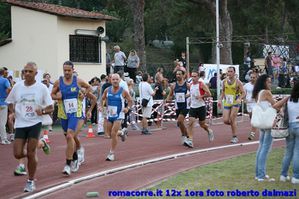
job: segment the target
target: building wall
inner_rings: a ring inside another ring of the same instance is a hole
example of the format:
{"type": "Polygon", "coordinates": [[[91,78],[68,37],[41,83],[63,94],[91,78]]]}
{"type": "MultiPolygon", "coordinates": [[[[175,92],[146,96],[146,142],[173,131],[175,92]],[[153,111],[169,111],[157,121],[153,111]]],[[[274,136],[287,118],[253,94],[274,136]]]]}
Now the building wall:
{"type": "MultiPolygon", "coordinates": [[[[105,21],[89,20],[77,19],[65,17],[61,17],[15,6],[11,6],[12,30],[12,42],[0,47],[0,66],[5,66],[12,71],[21,71],[23,67],[28,61],[35,61],[41,73],[47,72],[51,74],[53,81],[63,74],[62,66],[65,61],[70,59],[69,50],[69,34],[75,34],[76,29],[96,30],[100,26],[105,27],[105,21]]],[[[93,64],[79,63],[75,63],[75,69],[81,78],[87,81],[94,77],[105,73],[106,57],[105,59],[106,46],[105,42],[101,42],[101,51],[102,63],[93,64]]],[[[101,36],[105,36],[104,32],[101,36]]]]}
{"type": "Polygon", "coordinates": [[[43,13],[26,9],[20,7],[12,6],[11,9],[12,31],[12,42],[6,45],[0,47],[0,65],[5,66],[14,71],[19,70],[19,72],[28,61],[33,61],[37,63],[38,69],[44,72],[48,72],[52,73],[53,67],[57,62],[57,16],[43,13]]]}
{"type": "MultiPolygon", "coordinates": [[[[92,20],[86,21],[86,20],[70,18],[62,17],[58,17],[58,36],[57,43],[58,49],[57,62],[59,66],[58,69],[58,73],[62,75],[63,69],[62,71],[62,66],[65,61],[70,59],[69,46],[69,35],[74,35],[76,29],[96,30],[100,26],[105,27],[104,21],[96,21],[92,20]]],[[[87,63],[74,63],[76,72],[79,74],[79,77],[88,82],[92,77],[101,75],[106,73],[106,57],[105,59],[106,46],[105,42],[101,42],[101,51],[102,63],[89,64],[87,63]]],[[[104,32],[101,36],[105,36],[104,32]]]]}

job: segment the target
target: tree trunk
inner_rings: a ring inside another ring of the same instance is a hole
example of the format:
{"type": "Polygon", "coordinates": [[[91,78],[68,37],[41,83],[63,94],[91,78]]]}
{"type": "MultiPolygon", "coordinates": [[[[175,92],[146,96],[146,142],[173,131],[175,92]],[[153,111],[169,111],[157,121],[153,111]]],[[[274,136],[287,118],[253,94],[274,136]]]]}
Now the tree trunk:
{"type": "MultiPolygon", "coordinates": [[[[223,46],[220,50],[220,63],[223,64],[233,64],[232,57],[232,49],[231,51],[232,44],[233,26],[229,11],[228,10],[227,4],[227,0],[219,0],[219,12],[220,10],[219,17],[220,15],[219,24],[220,38],[220,42],[223,46]]],[[[208,9],[210,9],[212,16],[213,14],[214,20],[216,17],[216,5],[215,1],[209,0],[188,0],[191,2],[196,3],[201,5],[204,3],[208,9]]],[[[215,58],[217,56],[213,56],[216,52],[215,53],[216,48],[212,48],[212,58],[212,62],[216,63],[216,61],[213,57],[215,58]]]]}
{"type": "Polygon", "coordinates": [[[146,64],[145,49],[145,45],[144,26],[144,12],[145,0],[130,0],[128,1],[133,14],[133,35],[134,45],[140,59],[140,68],[144,71],[146,71],[146,64]]]}
{"type": "Polygon", "coordinates": [[[219,23],[220,29],[220,41],[223,45],[220,52],[220,63],[225,64],[233,64],[232,57],[232,52],[231,48],[232,46],[232,42],[233,26],[229,11],[228,12],[227,4],[227,0],[222,0],[220,6],[220,25],[219,23]]]}

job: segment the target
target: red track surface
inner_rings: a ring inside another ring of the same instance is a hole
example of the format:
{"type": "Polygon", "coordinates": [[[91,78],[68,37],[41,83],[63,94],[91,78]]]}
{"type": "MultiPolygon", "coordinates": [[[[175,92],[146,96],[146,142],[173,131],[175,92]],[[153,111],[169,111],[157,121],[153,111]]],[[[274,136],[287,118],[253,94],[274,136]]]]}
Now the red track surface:
{"type": "MultiPolygon", "coordinates": [[[[101,137],[93,138],[86,138],[81,135],[81,142],[85,149],[85,162],[77,173],[73,173],[70,177],[63,176],[61,172],[65,163],[65,141],[62,132],[55,132],[48,135],[51,141],[52,153],[48,156],[44,155],[42,151],[38,151],[39,163],[36,175],[37,192],[55,185],[61,184],[70,180],[109,169],[175,153],[187,152],[192,150],[201,149],[230,144],[229,142],[231,137],[230,128],[224,125],[211,126],[215,133],[215,142],[209,143],[205,132],[199,128],[195,128],[194,143],[195,149],[189,149],[180,145],[180,135],[179,130],[174,123],[166,124],[168,129],[154,132],[152,136],[146,136],[142,135],[138,132],[130,132],[127,141],[123,143],[120,140],[116,153],[116,161],[112,162],[104,161],[110,146],[110,141],[101,137]]],[[[100,198],[108,198],[107,193],[111,190],[133,190],[148,186],[154,183],[177,173],[202,165],[247,153],[256,151],[258,145],[252,145],[248,146],[241,146],[219,150],[206,152],[152,164],[120,172],[77,184],[44,197],[45,198],[85,198],[86,192],[92,191],[96,191],[100,193],[100,198]]],[[[25,184],[26,176],[14,177],[13,172],[17,164],[13,156],[12,145],[0,145],[0,155],[1,159],[0,166],[1,176],[0,189],[1,193],[0,198],[21,198],[29,195],[22,192],[25,184]]],[[[240,142],[248,142],[247,137],[249,130],[249,122],[238,123],[239,134],[238,135],[240,142]]],[[[275,146],[283,146],[284,142],[275,142],[275,146]]],[[[84,129],[82,135],[87,133],[84,129]]]]}

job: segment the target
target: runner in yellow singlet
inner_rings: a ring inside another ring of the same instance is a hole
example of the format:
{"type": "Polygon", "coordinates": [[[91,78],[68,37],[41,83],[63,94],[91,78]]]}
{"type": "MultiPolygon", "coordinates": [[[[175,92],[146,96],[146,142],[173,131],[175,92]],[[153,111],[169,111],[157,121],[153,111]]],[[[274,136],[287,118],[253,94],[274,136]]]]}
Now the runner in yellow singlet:
{"type": "Polygon", "coordinates": [[[242,83],[239,79],[236,78],[235,69],[233,66],[229,66],[227,70],[227,76],[228,76],[223,82],[223,87],[222,92],[220,98],[218,102],[218,107],[221,107],[222,101],[223,100],[224,100],[223,115],[223,119],[224,123],[231,126],[232,130],[232,136],[231,143],[238,143],[238,139],[236,133],[236,119],[242,99],[245,97],[245,92],[242,83]]]}

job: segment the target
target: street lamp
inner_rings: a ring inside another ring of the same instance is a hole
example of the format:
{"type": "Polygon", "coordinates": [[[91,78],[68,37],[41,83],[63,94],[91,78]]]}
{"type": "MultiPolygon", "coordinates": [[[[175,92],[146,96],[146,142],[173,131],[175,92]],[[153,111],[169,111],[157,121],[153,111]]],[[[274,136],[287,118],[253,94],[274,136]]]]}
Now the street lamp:
{"type": "MultiPolygon", "coordinates": [[[[217,102],[220,98],[220,51],[221,45],[219,39],[219,0],[215,0],[216,2],[216,56],[217,72],[217,102]]],[[[219,112],[219,110],[217,109],[218,111],[216,112],[219,112]]]]}

